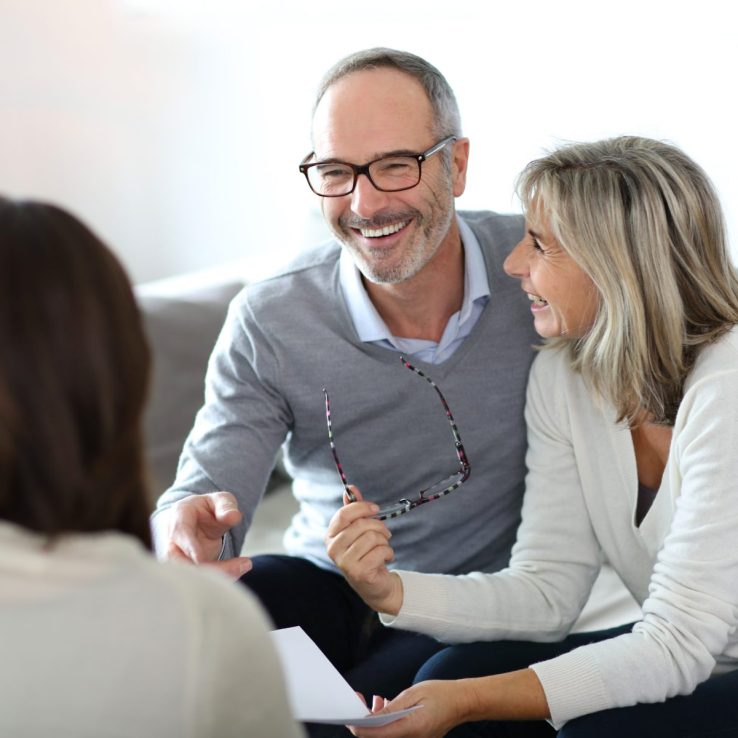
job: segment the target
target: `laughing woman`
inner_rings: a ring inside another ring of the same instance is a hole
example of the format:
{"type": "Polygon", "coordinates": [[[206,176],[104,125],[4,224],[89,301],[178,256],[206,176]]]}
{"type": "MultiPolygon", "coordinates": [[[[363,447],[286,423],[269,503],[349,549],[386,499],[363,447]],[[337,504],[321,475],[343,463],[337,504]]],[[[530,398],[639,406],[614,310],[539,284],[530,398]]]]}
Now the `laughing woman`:
{"type": "Polygon", "coordinates": [[[333,518],[327,541],[329,552],[354,587],[389,627],[418,631],[452,644],[423,666],[414,685],[386,705],[378,698],[373,708],[392,711],[420,704],[423,708],[383,728],[355,730],[357,736],[472,736],[547,735],[559,730],[559,736],[667,736],[738,735],[738,545],[738,278],[729,258],[720,206],[707,177],[685,154],[673,146],[644,138],[624,137],[591,144],[570,145],[530,164],[521,175],[519,190],[527,214],[527,234],[507,258],[506,269],[530,296],[535,329],[549,340],[532,367],[526,408],[529,438],[528,473],[522,522],[509,567],[500,573],[445,576],[387,570],[392,554],[385,525],[371,517],[373,507],[364,500],[347,505],[333,518]],[[587,599],[603,558],[608,559],[643,609],[640,621],[613,631],[569,636],[569,631],[587,599]]]}

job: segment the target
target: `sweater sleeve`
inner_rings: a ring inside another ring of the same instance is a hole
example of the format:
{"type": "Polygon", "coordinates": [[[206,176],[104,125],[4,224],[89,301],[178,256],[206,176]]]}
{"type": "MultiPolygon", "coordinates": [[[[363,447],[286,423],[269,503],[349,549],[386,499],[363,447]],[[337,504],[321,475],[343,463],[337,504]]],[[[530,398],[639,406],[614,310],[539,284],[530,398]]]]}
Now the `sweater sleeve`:
{"type": "Polygon", "coordinates": [[[479,640],[524,639],[542,642],[559,640],[566,636],[584,605],[601,564],[601,556],[582,494],[575,453],[571,443],[565,394],[558,385],[569,371],[559,355],[547,350],[535,359],[529,382],[526,406],[529,448],[527,456],[528,471],[521,523],[509,567],[494,574],[473,573],[458,577],[400,572],[404,589],[403,607],[397,617],[382,616],[382,622],[393,627],[423,632],[445,642],[469,642],[479,640]]]}
{"type": "Polygon", "coordinates": [[[648,596],[643,606],[643,617],[630,634],[580,648],[568,654],[533,666],[546,693],[555,726],[582,714],[639,703],[658,702],[679,694],[690,694],[698,684],[709,677],[738,624],[738,611],[735,594],[738,590],[738,549],[735,545],[735,532],[738,528],[738,422],[738,369],[716,371],[694,383],[685,394],[676,420],[667,467],[669,492],[675,500],[673,518],[651,576],[648,596]]]}
{"type": "MultiPolygon", "coordinates": [[[[292,417],[284,399],[276,389],[279,368],[268,340],[251,308],[249,292],[247,287],[231,304],[226,321],[209,361],[205,382],[205,401],[196,418],[183,450],[175,483],[157,502],[157,513],[188,495],[227,490],[235,495],[244,518],[226,537],[226,556],[233,556],[241,547],[257,506],[263,494],[280,446],[291,426],[292,417]],[[248,459],[247,473],[244,473],[244,459],[248,459]]],[[[156,514],[153,521],[155,537],[158,531],[156,514]]]]}

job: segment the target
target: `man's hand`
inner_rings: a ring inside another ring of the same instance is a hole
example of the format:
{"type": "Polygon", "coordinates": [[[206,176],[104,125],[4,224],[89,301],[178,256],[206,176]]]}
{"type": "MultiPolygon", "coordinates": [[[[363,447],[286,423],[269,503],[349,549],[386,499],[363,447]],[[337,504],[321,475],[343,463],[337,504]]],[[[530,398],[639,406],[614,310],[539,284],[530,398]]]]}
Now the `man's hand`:
{"type": "Polygon", "coordinates": [[[168,509],[158,514],[164,518],[160,524],[166,539],[163,546],[163,557],[167,559],[177,559],[215,567],[236,579],[251,569],[251,560],[245,557],[236,557],[218,562],[224,534],[241,521],[242,516],[234,496],[228,492],[215,492],[201,495],[192,495],[181,500],[168,509]]]}
{"type": "Polygon", "coordinates": [[[327,551],[330,557],[342,571],[351,586],[369,606],[377,611],[395,615],[399,612],[402,602],[402,583],[398,575],[390,573],[386,566],[394,557],[394,553],[388,542],[391,533],[383,522],[372,517],[379,509],[376,504],[363,501],[361,494],[357,488],[351,487],[357,502],[348,503],[348,497],[344,494],[344,506],[334,516],[330,522],[325,540],[327,551]]]}

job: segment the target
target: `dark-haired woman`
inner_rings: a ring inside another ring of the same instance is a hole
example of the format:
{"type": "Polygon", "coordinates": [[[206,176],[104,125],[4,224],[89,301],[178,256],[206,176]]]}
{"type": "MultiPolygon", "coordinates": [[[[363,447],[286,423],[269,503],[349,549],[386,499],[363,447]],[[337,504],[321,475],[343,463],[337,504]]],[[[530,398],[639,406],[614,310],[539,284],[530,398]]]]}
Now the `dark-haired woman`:
{"type": "Polygon", "coordinates": [[[149,352],[129,281],[115,257],[90,230],[68,213],[51,205],[0,199],[0,736],[70,738],[169,736],[302,736],[290,715],[278,659],[269,639],[266,618],[253,600],[219,574],[180,564],[158,564],[151,554],[141,426],[150,365],[149,352]]]}

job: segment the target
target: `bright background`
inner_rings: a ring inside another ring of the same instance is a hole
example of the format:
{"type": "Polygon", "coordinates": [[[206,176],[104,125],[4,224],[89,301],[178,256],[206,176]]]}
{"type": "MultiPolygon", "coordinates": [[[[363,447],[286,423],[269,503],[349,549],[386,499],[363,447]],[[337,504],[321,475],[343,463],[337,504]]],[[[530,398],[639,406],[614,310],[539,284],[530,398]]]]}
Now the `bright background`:
{"type": "Polygon", "coordinates": [[[324,235],[317,205],[296,167],[310,148],[309,129],[313,93],[323,72],[342,55],[378,44],[414,51],[438,66],[456,91],[472,152],[468,188],[458,207],[520,210],[512,194],[515,176],[527,162],[558,142],[636,133],[670,140],[685,149],[713,178],[725,206],[734,255],[738,254],[738,194],[735,102],[738,44],[730,3],[652,0],[485,2],[481,0],[375,0],[370,4],[328,0],[260,3],[218,0],[0,0],[0,193],[45,198],[67,206],[87,221],[116,249],[137,282],[223,264],[255,277],[324,235]]]}

